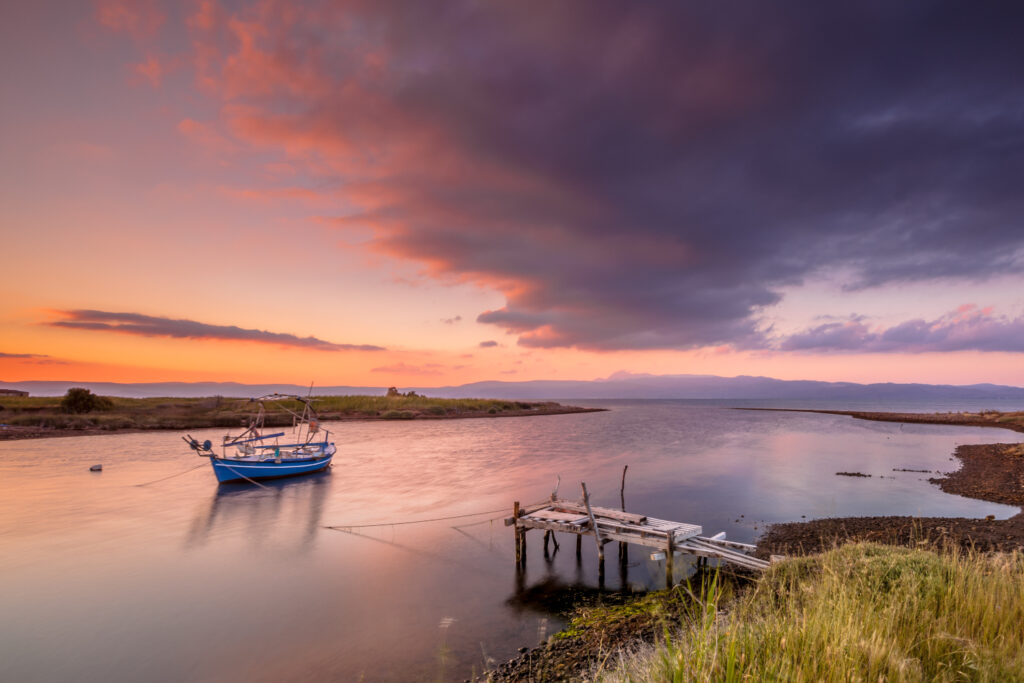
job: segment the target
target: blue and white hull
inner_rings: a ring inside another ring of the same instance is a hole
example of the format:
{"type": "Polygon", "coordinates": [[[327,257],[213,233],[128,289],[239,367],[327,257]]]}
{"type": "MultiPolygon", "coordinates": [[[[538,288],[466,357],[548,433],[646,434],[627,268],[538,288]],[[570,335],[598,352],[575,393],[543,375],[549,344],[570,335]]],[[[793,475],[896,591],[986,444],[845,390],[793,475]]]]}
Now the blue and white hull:
{"type": "Polygon", "coordinates": [[[335,451],[331,448],[326,455],[307,458],[283,459],[279,462],[273,459],[261,460],[209,457],[219,483],[239,481],[271,479],[309,474],[321,471],[329,467],[335,451]]]}

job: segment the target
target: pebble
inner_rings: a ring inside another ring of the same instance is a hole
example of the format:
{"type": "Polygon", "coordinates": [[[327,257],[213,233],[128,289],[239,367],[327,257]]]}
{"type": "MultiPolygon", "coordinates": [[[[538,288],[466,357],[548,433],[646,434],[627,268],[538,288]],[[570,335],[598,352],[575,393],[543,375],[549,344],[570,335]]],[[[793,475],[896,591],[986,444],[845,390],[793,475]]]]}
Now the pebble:
{"type": "Polygon", "coordinates": [[[98,472],[103,470],[102,464],[97,464],[90,467],[90,471],[94,472],[98,472]]]}

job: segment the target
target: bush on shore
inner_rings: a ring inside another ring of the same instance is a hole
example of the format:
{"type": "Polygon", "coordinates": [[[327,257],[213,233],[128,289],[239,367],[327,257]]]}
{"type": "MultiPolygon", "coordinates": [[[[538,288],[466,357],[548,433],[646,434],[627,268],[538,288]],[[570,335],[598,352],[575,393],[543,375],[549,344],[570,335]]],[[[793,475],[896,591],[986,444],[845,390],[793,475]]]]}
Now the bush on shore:
{"type": "Polygon", "coordinates": [[[93,394],[90,390],[83,388],[70,388],[61,401],[60,405],[63,412],[71,414],[80,414],[100,410],[110,410],[113,406],[113,402],[109,398],[93,394]]]}

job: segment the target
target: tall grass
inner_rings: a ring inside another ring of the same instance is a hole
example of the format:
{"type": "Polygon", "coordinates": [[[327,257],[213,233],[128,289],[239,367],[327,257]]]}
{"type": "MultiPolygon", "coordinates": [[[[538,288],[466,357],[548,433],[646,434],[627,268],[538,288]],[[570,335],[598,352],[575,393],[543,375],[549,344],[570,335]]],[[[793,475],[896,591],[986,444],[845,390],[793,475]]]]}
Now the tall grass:
{"type": "Polygon", "coordinates": [[[1019,553],[988,556],[976,553],[945,553],[871,544],[850,544],[814,557],[790,559],[773,566],[753,588],[722,612],[723,602],[713,583],[700,597],[700,610],[667,642],[622,657],[611,671],[596,673],[597,679],[607,681],[1024,681],[1024,557],[1019,553]]]}

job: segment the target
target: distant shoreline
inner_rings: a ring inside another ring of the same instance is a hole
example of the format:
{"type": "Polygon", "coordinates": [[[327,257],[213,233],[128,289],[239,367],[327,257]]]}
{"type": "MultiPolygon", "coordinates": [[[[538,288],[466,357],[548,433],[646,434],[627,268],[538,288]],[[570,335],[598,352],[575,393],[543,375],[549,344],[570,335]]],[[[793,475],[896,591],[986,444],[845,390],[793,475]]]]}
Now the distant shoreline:
{"type": "MultiPolygon", "coordinates": [[[[217,397],[140,399],[112,398],[113,407],[81,414],[62,413],[59,397],[4,397],[0,414],[0,441],[132,433],[151,431],[182,431],[217,428],[235,430],[246,425],[254,410],[254,404],[248,400],[217,397]]],[[[568,406],[546,401],[525,402],[488,399],[437,399],[414,395],[393,397],[369,396],[320,397],[318,408],[319,419],[324,422],[435,420],[481,418],[526,417],[602,412],[607,409],[568,406]]],[[[291,413],[267,411],[266,427],[282,427],[292,425],[291,413]]]]}

